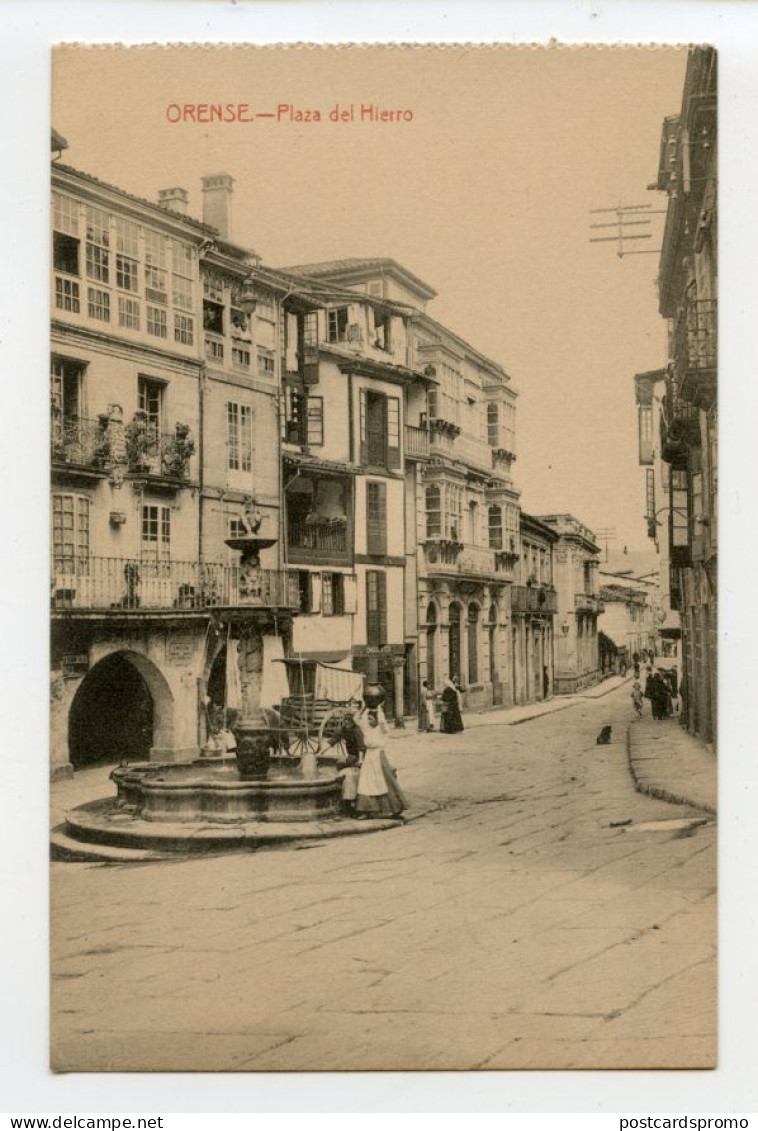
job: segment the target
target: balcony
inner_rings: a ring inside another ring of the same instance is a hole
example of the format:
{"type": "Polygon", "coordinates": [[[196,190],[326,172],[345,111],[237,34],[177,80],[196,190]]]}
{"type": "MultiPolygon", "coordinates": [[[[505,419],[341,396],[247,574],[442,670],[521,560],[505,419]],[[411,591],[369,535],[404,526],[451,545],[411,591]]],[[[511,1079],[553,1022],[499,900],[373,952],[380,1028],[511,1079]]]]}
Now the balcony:
{"type": "Polygon", "coordinates": [[[428,430],[424,427],[419,427],[407,425],[405,427],[405,452],[404,452],[406,460],[425,459],[429,457],[430,450],[429,435],[428,430]]]}
{"type": "Polygon", "coordinates": [[[187,425],[177,424],[174,433],[162,433],[144,419],[141,413],[136,413],[134,418],[124,430],[127,466],[130,472],[154,480],[163,480],[170,484],[180,485],[188,482],[190,461],[196,447],[187,425]]]}
{"type": "Polygon", "coordinates": [[[491,472],[493,467],[493,458],[492,449],[487,442],[463,431],[456,441],[455,450],[455,457],[479,469],[491,472]]]}
{"type": "Polygon", "coordinates": [[[435,575],[451,577],[493,579],[499,575],[496,569],[493,551],[485,548],[464,544],[447,538],[427,538],[424,548],[427,573],[430,577],[435,575]]]}
{"type": "Polygon", "coordinates": [[[339,518],[329,519],[316,517],[312,518],[298,519],[290,518],[287,523],[288,551],[290,559],[299,561],[342,562],[349,560],[351,552],[351,540],[349,536],[347,518],[339,518]]]}
{"type": "Polygon", "coordinates": [[[108,421],[106,417],[94,421],[76,417],[53,419],[51,429],[51,459],[54,468],[89,473],[99,476],[104,475],[112,462],[111,441],[108,431],[108,421]]]}
{"type": "Polygon", "coordinates": [[[511,610],[514,615],[536,615],[551,616],[557,614],[557,595],[554,586],[528,586],[516,585],[511,588],[511,610]]]}
{"type": "Polygon", "coordinates": [[[452,422],[439,418],[430,419],[429,432],[429,438],[430,454],[452,457],[456,440],[460,433],[460,428],[452,422]]]}
{"type": "Polygon", "coordinates": [[[240,567],[213,563],[181,562],[152,562],[135,559],[93,557],[83,559],[60,557],[53,564],[51,605],[54,613],[94,612],[129,613],[201,612],[214,608],[232,607],[268,609],[273,608],[296,609],[299,604],[297,576],[281,570],[259,569],[245,578],[244,597],[240,597],[240,567]]]}
{"type": "Polygon", "coordinates": [[[490,423],[488,427],[488,440],[493,468],[501,467],[507,471],[512,463],[516,459],[515,444],[515,435],[512,429],[506,428],[502,424],[490,423]]]}
{"type": "Polygon", "coordinates": [[[697,407],[682,400],[677,380],[670,376],[666,382],[666,392],[662,400],[660,420],[660,438],[662,459],[677,469],[687,467],[687,455],[690,447],[700,445],[699,411],[697,407]]]}
{"type": "Polygon", "coordinates": [[[699,407],[709,407],[715,397],[717,354],[717,301],[708,299],[689,301],[680,313],[676,323],[674,337],[674,359],[680,387],[680,394],[683,400],[699,407]]]}
{"type": "Polygon", "coordinates": [[[604,610],[604,606],[598,595],[582,593],[577,593],[575,596],[575,611],[579,613],[602,613],[604,610]]]}

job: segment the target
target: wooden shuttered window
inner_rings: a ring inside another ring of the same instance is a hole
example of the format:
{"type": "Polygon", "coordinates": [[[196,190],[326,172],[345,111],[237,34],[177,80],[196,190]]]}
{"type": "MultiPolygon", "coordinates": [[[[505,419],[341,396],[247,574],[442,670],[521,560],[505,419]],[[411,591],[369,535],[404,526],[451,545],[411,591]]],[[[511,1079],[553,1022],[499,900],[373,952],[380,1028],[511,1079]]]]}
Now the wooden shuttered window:
{"type": "Polygon", "coordinates": [[[360,462],[364,465],[397,469],[401,467],[400,444],[401,418],[400,399],[362,388],[359,393],[360,462]]]}
{"type": "Polygon", "coordinates": [[[372,570],[367,572],[366,577],[367,642],[368,646],[381,647],[386,643],[387,633],[386,574],[382,571],[372,570]]]}
{"type": "Polygon", "coordinates": [[[368,482],[366,486],[367,554],[386,555],[387,551],[387,507],[386,484],[382,482],[368,482]]]}
{"type": "Polygon", "coordinates": [[[386,397],[387,455],[387,468],[396,469],[400,468],[400,398],[392,397],[386,397]]]}
{"type": "Polygon", "coordinates": [[[366,390],[362,388],[359,391],[359,459],[361,464],[365,465],[368,460],[367,429],[367,399],[366,390]]]}

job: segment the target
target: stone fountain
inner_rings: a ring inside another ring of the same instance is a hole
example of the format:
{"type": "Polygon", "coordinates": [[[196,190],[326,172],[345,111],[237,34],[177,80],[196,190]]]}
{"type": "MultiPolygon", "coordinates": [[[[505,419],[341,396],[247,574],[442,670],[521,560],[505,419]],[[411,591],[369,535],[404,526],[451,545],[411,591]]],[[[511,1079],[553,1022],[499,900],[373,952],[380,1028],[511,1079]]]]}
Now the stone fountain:
{"type": "Polygon", "coordinates": [[[262,518],[252,502],[247,510],[247,532],[227,540],[227,545],[241,554],[236,605],[228,611],[232,618],[239,608],[237,653],[241,692],[241,713],[234,730],[237,745],[236,764],[228,757],[204,755],[189,763],[137,763],[119,767],[111,774],[118,796],[80,806],[66,816],[65,834],[78,841],[118,847],[167,851],[212,850],[247,847],[266,842],[367,831],[398,825],[396,820],[360,822],[340,817],[341,784],[334,761],[325,758],[319,766],[313,753],[300,762],[270,754],[277,741],[260,707],[263,666],[262,616],[244,616],[244,609],[270,609],[264,589],[265,579],[260,566],[260,551],[274,545],[277,539],[258,536],[262,518]]]}

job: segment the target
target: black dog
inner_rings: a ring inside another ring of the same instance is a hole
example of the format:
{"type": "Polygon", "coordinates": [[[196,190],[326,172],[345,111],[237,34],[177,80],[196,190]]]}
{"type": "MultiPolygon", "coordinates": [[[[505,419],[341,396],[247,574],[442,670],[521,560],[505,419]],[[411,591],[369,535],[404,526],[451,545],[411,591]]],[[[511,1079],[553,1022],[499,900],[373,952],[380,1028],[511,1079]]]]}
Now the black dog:
{"type": "Polygon", "coordinates": [[[608,744],[611,742],[612,728],[610,725],[605,725],[602,729],[596,740],[596,744],[601,745],[608,744]]]}

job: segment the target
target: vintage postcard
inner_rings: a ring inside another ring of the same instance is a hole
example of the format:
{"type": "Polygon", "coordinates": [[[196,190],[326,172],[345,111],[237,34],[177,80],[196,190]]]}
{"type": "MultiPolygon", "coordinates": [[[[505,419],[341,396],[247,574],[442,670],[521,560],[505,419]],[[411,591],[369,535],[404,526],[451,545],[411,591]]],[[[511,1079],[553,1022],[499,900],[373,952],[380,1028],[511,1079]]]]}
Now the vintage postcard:
{"type": "Polygon", "coordinates": [[[50,362],[52,945],[51,1067],[58,1072],[203,1072],[705,1068],[716,1066],[717,65],[715,49],[461,46],[60,46],[53,51],[50,362]]]}

